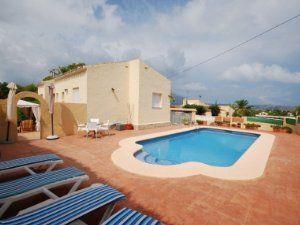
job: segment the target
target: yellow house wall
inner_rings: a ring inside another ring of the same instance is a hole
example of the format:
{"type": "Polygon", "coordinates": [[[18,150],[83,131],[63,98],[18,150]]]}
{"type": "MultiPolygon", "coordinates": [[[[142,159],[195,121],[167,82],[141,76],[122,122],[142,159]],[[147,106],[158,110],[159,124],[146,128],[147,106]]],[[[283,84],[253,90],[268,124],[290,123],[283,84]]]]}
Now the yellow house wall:
{"type": "Polygon", "coordinates": [[[171,92],[171,85],[169,80],[139,60],[138,59],[127,62],[111,63],[106,63],[87,67],[87,118],[98,118],[102,121],[110,120],[111,122],[132,123],[136,128],[152,124],[163,124],[170,123],[170,105],[169,96],[171,92]],[[152,94],[153,92],[162,94],[162,109],[156,109],[152,108],[152,94]]]}
{"type": "Polygon", "coordinates": [[[142,127],[146,125],[157,124],[165,125],[170,123],[170,101],[169,97],[171,93],[171,82],[167,78],[163,76],[153,69],[141,61],[139,61],[140,63],[139,89],[139,121],[138,126],[142,127]],[[158,93],[162,94],[162,108],[152,108],[152,93],[158,93]]]}
{"type": "Polygon", "coordinates": [[[87,118],[98,118],[102,121],[110,120],[110,122],[116,122],[127,123],[129,116],[129,111],[128,106],[129,102],[128,93],[128,80],[129,66],[128,62],[121,62],[119,63],[105,63],[97,65],[92,66],[88,66],[87,73],[88,73],[87,80],[87,118]]]}
{"type": "Polygon", "coordinates": [[[45,84],[42,84],[38,85],[38,93],[43,99],[47,99],[48,97],[48,93],[46,91],[46,85],[45,84]]]}
{"type": "Polygon", "coordinates": [[[39,85],[38,90],[38,94],[41,95],[42,93],[44,100],[45,98],[48,102],[48,84],[52,83],[56,86],[54,92],[59,94],[59,98],[54,100],[57,102],[72,103],[74,103],[73,98],[72,91],[73,93],[73,88],[79,88],[80,96],[80,102],[75,102],[78,103],[82,103],[86,104],[87,102],[87,76],[86,71],[84,71],[77,74],[61,79],[57,79],[45,82],[44,86],[43,84],[39,85]],[[64,101],[62,98],[62,94],[64,91],[64,101]],[[66,94],[65,89],[68,89],[68,94],[66,94]]]}
{"type": "MultiPolygon", "coordinates": [[[[49,81],[54,82],[55,88],[55,93],[59,93],[59,98],[56,102],[61,102],[61,94],[65,89],[69,89],[69,94],[64,96],[64,103],[68,103],[72,102],[72,88],[79,87],[80,91],[81,103],[86,103],[86,115],[85,122],[92,118],[98,118],[102,121],[110,120],[110,122],[132,123],[136,128],[159,124],[163,125],[170,124],[170,103],[169,96],[171,93],[171,82],[166,78],[138,59],[127,62],[105,63],[90,66],[86,66],[84,72],[79,72],[70,76],[49,81]],[[152,107],[152,93],[162,93],[162,108],[157,109],[152,107]]],[[[46,97],[48,91],[46,85],[39,85],[39,93],[46,97]]]]}
{"type": "Polygon", "coordinates": [[[139,123],[139,94],[140,92],[139,85],[140,67],[139,60],[133,60],[129,62],[129,76],[128,80],[129,90],[129,94],[128,98],[130,111],[131,117],[131,121],[128,121],[131,123],[135,125],[138,125],[139,123]]]}

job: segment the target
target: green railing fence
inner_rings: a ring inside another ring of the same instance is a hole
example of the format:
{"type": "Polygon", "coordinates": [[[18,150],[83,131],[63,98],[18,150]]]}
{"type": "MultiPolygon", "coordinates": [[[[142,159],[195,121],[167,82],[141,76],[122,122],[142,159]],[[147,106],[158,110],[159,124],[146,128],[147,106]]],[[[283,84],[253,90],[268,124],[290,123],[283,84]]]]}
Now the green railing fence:
{"type": "Polygon", "coordinates": [[[296,125],[296,119],[290,118],[286,118],[286,123],[290,125],[296,125]]]}
{"type": "Polygon", "coordinates": [[[283,124],[283,120],[281,119],[268,118],[256,117],[247,117],[247,121],[250,122],[265,123],[276,125],[282,126],[283,124]]]}

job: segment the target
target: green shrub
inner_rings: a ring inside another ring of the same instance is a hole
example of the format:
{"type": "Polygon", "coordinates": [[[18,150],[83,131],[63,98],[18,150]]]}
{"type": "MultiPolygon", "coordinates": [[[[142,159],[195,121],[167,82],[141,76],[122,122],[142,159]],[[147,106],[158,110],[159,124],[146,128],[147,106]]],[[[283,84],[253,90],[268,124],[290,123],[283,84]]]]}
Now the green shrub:
{"type": "Polygon", "coordinates": [[[25,120],[29,119],[28,118],[23,112],[21,108],[17,108],[17,113],[18,121],[18,125],[21,121],[25,120]]]}
{"type": "Polygon", "coordinates": [[[219,126],[223,124],[223,122],[219,121],[215,121],[215,124],[219,126]]]}
{"type": "Polygon", "coordinates": [[[253,123],[246,123],[245,126],[247,129],[255,129],[259,127],[260,127],[260,125],[253,123]]]}
{"type": "Polygon", "coordinates": [[[203,125],[205,121],[201,120],[196,120],[197,124],[199,125],[203,125]]]}
{"type": "Polygon", "coordinates": [[[220,108],[218,104],[216,103],[212,105],[208,108],[212,111],[211,112],[212,116],[218,116],[220,112],[220,108]]]}
{"type": "Polygon", "coordinates": [[[284,130],[288,133],[292,133],[293,132],[292,128],[286,126],[281,128],[284,130]]]}
{"type": "Polygon", "coordinates": [[[196,114],[199,115],[203,115],[207,112],[207,108],[204,106],[193,104],[189,105],[191,104],[186,104],[188,105],[184,105],[183,108],[189,108],[196,109],[196,114]]]}

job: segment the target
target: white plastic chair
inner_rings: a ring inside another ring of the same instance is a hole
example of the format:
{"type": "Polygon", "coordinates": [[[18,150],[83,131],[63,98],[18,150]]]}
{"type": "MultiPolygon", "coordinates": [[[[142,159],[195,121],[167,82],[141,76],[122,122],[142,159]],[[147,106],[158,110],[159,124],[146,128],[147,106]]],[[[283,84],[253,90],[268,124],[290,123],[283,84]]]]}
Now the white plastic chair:
{"type": "Polygon", "coordinates": [[[94,131],[95,132],[96,140],[97,138],[97,134],[99,130],[99,128],[96,122],[91,122],[87,123],[86,127],[82,129],[86,131],[86,140],[88,137],[88,135],[90,131],[94,131]]]}
{"type": "Polygon", "coordinates": [[[107,122],[102,124],[98,126],[98,130],[101,131],[106,131],[108,135],[110,134],[109,130],[110,126],[109,121],[110,123],[109,119],[107,122]]]}
{"type": "Polygon", "coordinates": [[[92,122],[97,123],[98,126],[100,124],[100,120],[97,118],[92,118],[91,117],[90,122],[94,123],[92,122]]]}
{"type": "Polygon", "coordinates": [[[77,133],[81,131],[83,131],[86,126],[86,124],[80,123],[76,120],[77,124],[77,133]]]}

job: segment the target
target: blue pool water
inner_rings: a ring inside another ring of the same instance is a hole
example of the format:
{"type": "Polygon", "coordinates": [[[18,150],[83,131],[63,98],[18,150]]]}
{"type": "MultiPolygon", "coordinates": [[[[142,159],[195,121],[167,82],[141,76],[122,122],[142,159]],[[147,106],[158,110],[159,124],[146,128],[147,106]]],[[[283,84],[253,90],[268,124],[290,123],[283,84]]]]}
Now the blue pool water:
{"type": "Polygon", "coordinates": [[[135,154],[136,158],[142,161],[153,164],[168,165],[178,164],[186,162],[200,162],[209,165],[223,167],[227,167],[233,165],[243,154],[259,136],[258,134],[253,134],[205,128],[201,128],[196,130],[175,134],[138,142],[138,144],[142,145],[143,149],[135,154]]]}

